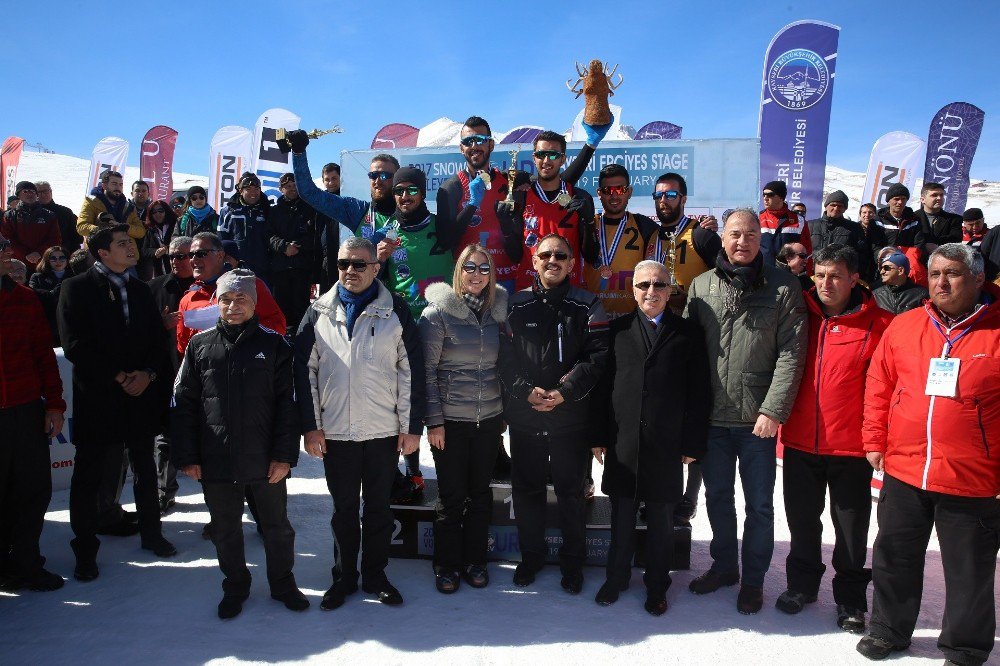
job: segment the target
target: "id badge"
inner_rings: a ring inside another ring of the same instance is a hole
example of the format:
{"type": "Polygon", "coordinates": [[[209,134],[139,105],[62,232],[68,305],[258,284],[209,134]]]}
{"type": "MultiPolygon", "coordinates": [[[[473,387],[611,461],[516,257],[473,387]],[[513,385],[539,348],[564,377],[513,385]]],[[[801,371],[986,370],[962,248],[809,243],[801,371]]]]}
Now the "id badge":
{"type": "Polygon", "coordinates": [[[957,386],[960,364],[960,358],[931,358],[930,363],[925,393],[930,396],[955,397],[957,392],[957,386]]]}

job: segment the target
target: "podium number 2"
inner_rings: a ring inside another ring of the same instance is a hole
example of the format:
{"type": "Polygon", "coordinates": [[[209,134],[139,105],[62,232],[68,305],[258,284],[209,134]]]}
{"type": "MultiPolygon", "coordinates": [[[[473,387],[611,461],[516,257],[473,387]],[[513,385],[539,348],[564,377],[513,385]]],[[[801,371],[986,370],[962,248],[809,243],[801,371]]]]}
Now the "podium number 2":
{"type": "Polygon", "coordinates": [[[397,538],[401,532],[401,524],[399,520],[394,520],[394,527],[391,541],[391,545],[402,545],[404,540],[397,538]]]}

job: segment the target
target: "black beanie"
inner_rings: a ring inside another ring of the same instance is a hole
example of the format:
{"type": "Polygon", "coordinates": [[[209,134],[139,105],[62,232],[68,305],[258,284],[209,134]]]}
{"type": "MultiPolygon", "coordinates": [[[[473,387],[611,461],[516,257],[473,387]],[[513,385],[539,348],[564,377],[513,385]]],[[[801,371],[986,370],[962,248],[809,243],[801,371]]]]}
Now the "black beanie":
{"type": "Polygon", "coordinates": [[[424,173],[420,169],[413,167],[402,167],[395,172],[393,179],[393,187],[401,183],[408,182],[418,186],[422,193],[426,193],[426,178],[424,173]]]}
{"type": "Polygon", "coordinates": [[[839,203],[846,208],[849,204],[849,200],[846,194],[840,190],[836,190],[827,195],[824,201],[824,206],[834,203],[839,203]]]}
{"type": "Polygon", "coordinates": [[[905,197],[907,201],[910,199],[910,192],[906,186],[901,183],[895,183],[889,187],[886,193],[886,201],[899,196],[905,197]]]}
{"type": "Polygon", "coordinates": [[[201,194],[207,197],[207,193],[205,188],[199,185],[196,185],[189,188],[187,192],[187,198],[189,201],[193,194],[201,194]]]}
{"type": "Polygon", "coordinates": [[[763,191],[769,190],[778,195],[784,200],[787,196],[787,186],[784,181],[776,180],[768,183],[763,187],[763,191]]]}
{"type": "Polygon", "coordinates": [[[240,177],[237,188],[237,190],[241,190],[246,187],[251,186],[261,187],[261,182],[258,176],[251,172],[244,172],[240,177]]]}
{"type": "Polygon", "coordinates": [[[15,195],[19,196],[23,190],[38,191],[34,183],[30,181],[21,181],[16,184],[15,191],[15,195]]]}
{"type": "Polygon", "coordinates": [[[975,221],[984,219],[983,211],[979,208],[969,208],[964,212],[963,217],[963,221],[975,221]]]}

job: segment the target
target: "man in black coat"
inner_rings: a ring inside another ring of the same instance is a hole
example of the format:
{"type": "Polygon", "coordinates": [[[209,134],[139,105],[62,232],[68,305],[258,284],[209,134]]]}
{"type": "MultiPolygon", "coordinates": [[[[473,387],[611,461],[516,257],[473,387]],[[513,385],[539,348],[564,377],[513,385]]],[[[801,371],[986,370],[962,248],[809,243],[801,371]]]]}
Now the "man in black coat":
{"type": "Polygon", "coordinates": [[[607,366],[592,404],[593,440],[602,444],[591,449],[599,463],[606,465],[601,489],[612,499],[611,540],[605,580],[594,601],[603,606],[616,602],[620,592],[628,587],[635,548],[636,513],[639,503],[645,501],[647,528],[645,585],[647,592],[645,608],[651,615],[661,615],[667,610],[666,592],[672,582],[669,574],[673,550],[673,509],[684,493],[683,466],[705,455],[711,407],[711,380],[703,335],[696,324],[677,315],[669,309],[669,270],[661,263],[647,259],[634,268],[633,291],[639,309],[612,322],[607,366]]]}
{"type": "Polygon", "coordinates": [[[922,249],[921,261],[925,262],[931,253],[935,251],[939,245],[950,243],[961,243],[963,239],[962,226],[962,216],[943,210],[945,192],[943,184],[932,182],[927,182],[922,185],[920,196],[921,207],[914,215],[919,222],[922,238],[921,251],[922,249]]]}
{"type": "Polygon", "coordinates": [[[876,274],[872,250],[864,230],[859,223],[847,219],[843,216],[849,201],[847,196],[842,190],[837,190],[827,195],[824,201],[824,214],[819,218],[808,222],[813,254],[832,244],[846,245],[856,250],[860,259],[859,272],[863,280],[870,284],[874,281],[876,274]]]}
{"type": "MultiPolygon", "coordinates": [[[[180,300],[194,282],[190,250],[193,241],[191,237],[179,236],[170,240],[167,256],[171,272],[155,278],[149,282],[150,289],[166,333],[164,339],[170,361],[170,371],[167,381],[172,386],[180,362],[176,342],[176,327],[180,315],[178,308],[180,300]]],[[[161,515],[166,513],[174,505],[176,494],[179,488],[176,478],[176,470],[170,461],[170,444],[167,422],[167,404],[163,405],[163,425],[155,440],[155,459],[157,471],[159,504],[161,515]]]]}
{"type": "Polygon", "coordinates": [[[267,223],[271,249],[270,270],[270,286],[274,297],[286,318],[289,334],[294,335],[309,304],[312,279],[315,266],[316,211],[298,195],[293,173],[286,173],[279,179],[282,194],[272,208],[267,223]]]}
{"type": "Polygon", "coordinates": [[[77,215],[69,208],[53,201],[53,192],[50,183],[46,181],[37,181],[35,184],[38,197],[38,203],[55,214],[58,220],[61,234],[61,245],[67,253],[71,254],[81,247],[83,239],[76,230],[77,222],[77,215]]]}
{"type": "Polygon", "coordinates": [[[172,455],[177,468],[201,483],[213,526],[210,532],[224,576],[224,596],[217,609],[220,619],[238,616],[251,588],[251,575],[246,564],[242,526],[245,491],[251,487],[264,539],[270,595],[291,610],[304,611],[310,604],[296,586],[293,570],[295,533],[288,520],[286,478],[297,461],[299,449],[299,423],[294,401],[292,350],[281,334],[262,327],[255,315],[257,277],[250,271],[238,268],[222,275],[216,282],[220,316],[217,326],[195,335],[187,346],[174,389],[174,408],[171,413],[172,455]]]}
{"type": "Polygon", "coordinates": [[[65,356],[73,365],[73,436],[76,451],[70,496],[70,518],[75,537],[71,543],[76,557],[75,578],[86,582],[99,576],[96,558],[100,542],[96,536],[98,525],[98,491],[106,461],[127,449],[133,466],[135,499],[138,511],[142,547],[161,557],[176,555],[176,549],[162,536],[156,491],[156,476],[153,458],[153,439],[160,425],[160,412],[164,394],[169,390],[165,379],[169,366],[163,339],[165,332],[148,286],[127,273],[138,261],[138,251],[124,224],[101,227],[88,237],[88,247],[96,261],[91,270],[62,282],[57,319],[65,356]]]}

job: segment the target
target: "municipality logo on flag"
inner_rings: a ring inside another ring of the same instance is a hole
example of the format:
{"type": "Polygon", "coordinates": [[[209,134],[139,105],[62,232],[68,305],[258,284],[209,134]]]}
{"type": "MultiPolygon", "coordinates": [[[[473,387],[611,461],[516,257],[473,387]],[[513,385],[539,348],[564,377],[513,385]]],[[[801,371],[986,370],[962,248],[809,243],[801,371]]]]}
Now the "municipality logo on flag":
{"type": "Polygon", "coordinates": [[[793,49],[780,55],[773,63],[768,73],[767,83],[772,99],[785,109],[798,110],[806,109],[820,102],[829,88],[830,76],[828,67],[823,58],[813,51],[806,49],[793,49]]]}

